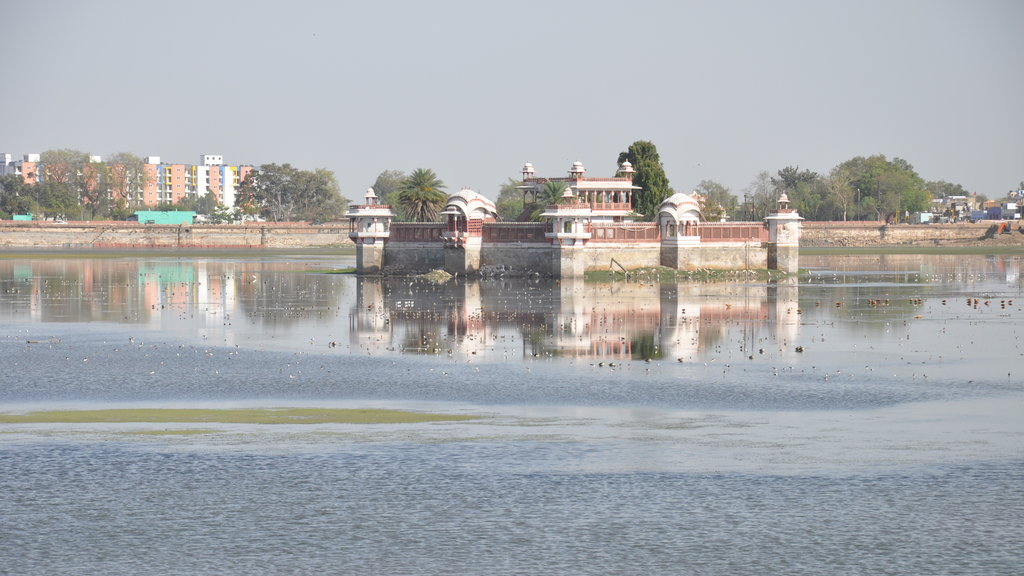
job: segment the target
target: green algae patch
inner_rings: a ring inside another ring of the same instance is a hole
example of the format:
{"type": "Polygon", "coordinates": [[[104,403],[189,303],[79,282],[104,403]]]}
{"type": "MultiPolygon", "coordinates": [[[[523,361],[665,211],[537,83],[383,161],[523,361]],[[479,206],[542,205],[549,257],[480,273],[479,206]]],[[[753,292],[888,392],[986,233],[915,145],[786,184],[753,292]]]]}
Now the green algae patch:
{"type": "Polygon", "coordinates": [[[270,408],[248,409],[186,409],[133,408],[127,409],[73,410],[36,411],[19,414],[0,414],[0,423],[13,424],[44,423],[78,424],[101,423],[204,423],[249,424],[391,424],[460,421],[479,419],[475,416],[426,413],[409,411],[373,409],[270,408]]]}

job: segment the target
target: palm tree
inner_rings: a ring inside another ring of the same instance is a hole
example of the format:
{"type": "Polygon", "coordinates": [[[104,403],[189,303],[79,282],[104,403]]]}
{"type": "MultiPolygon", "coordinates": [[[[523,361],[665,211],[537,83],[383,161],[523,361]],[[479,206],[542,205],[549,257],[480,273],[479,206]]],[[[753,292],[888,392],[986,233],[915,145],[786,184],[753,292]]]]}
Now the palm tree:
{"type": "Polygon", "coordinates": [[[400,186],[398,200],[402,213],[412,221],[419,222],[432,222],[437,220],[438,213],[444,206],[448,196],[442,191],[446,186],[431,169],[418,168],[406,177],[400,186]]]}
{"type": "Polygon", "coordinates": [[[548,181],[545,185],[541,193],[544,200],[547,204],[561,204],[565,188],[568,187],[567,183],[559,181],[548,181]]]}
{"type": "Polygon", "coordinates": [[[561,204],[565,188],[567,187],[567,183],[563,181],[548,181],[539,191],[535,202],[531,204],[532,208],[530,215],[530,221],[537,222],[541,222],[541,215],[549,205],[561,204]]]}

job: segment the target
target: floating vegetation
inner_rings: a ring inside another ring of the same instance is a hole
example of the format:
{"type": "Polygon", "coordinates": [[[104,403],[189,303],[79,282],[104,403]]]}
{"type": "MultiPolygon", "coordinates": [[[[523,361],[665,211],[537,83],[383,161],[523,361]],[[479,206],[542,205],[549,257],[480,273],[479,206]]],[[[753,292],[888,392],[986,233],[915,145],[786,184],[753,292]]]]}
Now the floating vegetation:
{"type": "Polygon", "coordinates": [[[442,284],[447,282],[453,278],[453,275],[443,270],[433,270],[427,273],[417,275],[414,277],[434,284],[442,284]]]}
{"type": "Polygon", "coordinates": [[[332,269],[316,270],[311,271],[315,273],[328,274],[356,274],[356,267],[345,267],[347,268],[332,269]]]}
{"type": "Polygon", "coordinates": [[[0,414],[0,423],[13,424],[55,423],[68,424],[113,423],[214,423],[237,424],[384,424],[459,421],[477,419],[477,416],[427,413],[397,410],[371,409],[284,408],[222,409],[194,409],[130,408],[126,409],[69,410],[36,411],[17,414],[10,413],[0,414]]]}

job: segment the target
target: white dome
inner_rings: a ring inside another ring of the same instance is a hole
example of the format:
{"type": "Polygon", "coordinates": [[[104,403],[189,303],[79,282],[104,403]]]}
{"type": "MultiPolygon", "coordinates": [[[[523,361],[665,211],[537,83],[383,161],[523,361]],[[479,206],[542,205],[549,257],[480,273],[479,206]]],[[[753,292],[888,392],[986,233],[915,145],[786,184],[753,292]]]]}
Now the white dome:
{"type": "Polygon", "coordinates": [[[445,208],[441,214],[451,214],[460,213],[471,219],[493,219],[497,217],[497,211],[494,203],[484,196],[468,188],[464,188],[448,198],[445,208]]]}
{"type": "Polygon", "coordinates": [[[667,214],[677,221],[692,220],[699,220],[700,216],[700,205],[694,197],[684,193],[677,192],[662,202],[659,206],[659,214],[667,214]]]}

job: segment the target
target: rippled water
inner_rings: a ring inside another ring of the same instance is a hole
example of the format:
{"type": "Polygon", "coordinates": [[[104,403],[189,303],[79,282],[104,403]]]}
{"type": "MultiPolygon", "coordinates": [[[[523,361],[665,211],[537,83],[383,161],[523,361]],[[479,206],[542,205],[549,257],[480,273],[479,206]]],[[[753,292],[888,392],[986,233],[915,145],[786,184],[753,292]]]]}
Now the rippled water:
{"type": "Polygon", "coordinates": [[[230,259],[121,258],[0,260],[0,413],[45,408],[160,406],[316,406],[396,408],[480,415],[472,421],[401,425],[0,424],[0,574],[278,574],[330,572],[370,574],[1019,574],[1024,536],[1024,370],[1017,326],[1023,315],[1018,256],[804,256],[811,273],[792,286],[741,284],[664,285],[561,283],[505,279],[438,286],[404,279],[381,282],[322,272],[352,264],[344,257],[315,256],[230,259]]]}

